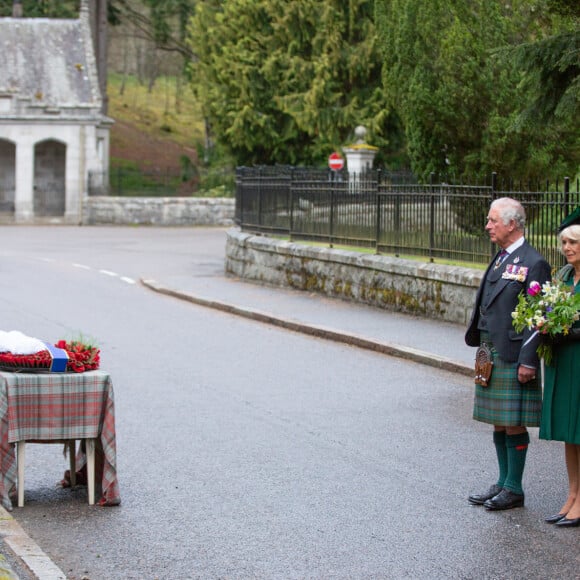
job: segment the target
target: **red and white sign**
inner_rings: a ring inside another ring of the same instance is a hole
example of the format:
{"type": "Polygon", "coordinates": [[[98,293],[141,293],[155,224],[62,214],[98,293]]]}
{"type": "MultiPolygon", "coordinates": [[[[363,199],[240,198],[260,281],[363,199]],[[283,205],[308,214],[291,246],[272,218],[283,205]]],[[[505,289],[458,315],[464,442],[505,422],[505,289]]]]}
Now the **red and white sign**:
{"type": "Polygon", "coordinates": [[[339,153],[335,152],[329,156],[328,161],[328,165],[331,170],[337,171],[343,169],[344,165],[344,160],[339,153]]]}

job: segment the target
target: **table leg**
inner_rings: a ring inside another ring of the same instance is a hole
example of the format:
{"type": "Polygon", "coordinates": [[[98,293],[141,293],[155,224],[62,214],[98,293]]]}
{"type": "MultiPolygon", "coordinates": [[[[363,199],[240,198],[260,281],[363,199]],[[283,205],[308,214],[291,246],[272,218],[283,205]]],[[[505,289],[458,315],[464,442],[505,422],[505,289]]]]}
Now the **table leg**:
{"type": "Polygon", "coordinates": [[[95,501],[95,439],[86,439],[85,442],[86,446],[87,464],[87,475],[88,497],[88,501],[89,505],[94,505],[95,501]]]}
{"type": "Polygon", "coordinates": [[[76,485],[76,440],[70,440],[67,442],[68,446],[69,460],[70,484],[71,488],[74,488],[76,485]]]}
{"type": "Polygon", "coordinates": [[[17,476],[18,498],[18,507],[23,507],[24,503],[24,482],[25,460],[25,451],[26,441],[17,441],[17,476]]]}

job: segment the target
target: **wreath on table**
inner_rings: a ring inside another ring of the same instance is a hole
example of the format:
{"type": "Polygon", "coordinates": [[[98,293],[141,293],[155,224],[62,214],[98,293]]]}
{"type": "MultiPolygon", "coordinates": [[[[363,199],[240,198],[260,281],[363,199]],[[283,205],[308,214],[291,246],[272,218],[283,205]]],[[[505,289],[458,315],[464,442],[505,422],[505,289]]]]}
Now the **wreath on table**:
{"type": "MultiPolygon", "coordinates": [[[[47,347],[39,348],[43,343],[17,332],[12,331],[11,333],[3,333],[4,338],[8,337],[4,342],[0,341],[0,369],[10,371],[39,372],[51,370],[53,359],[47,347]],[[14,347],[14,352],[5,348],[15,336],[17,341],[27,346],[23,349],[14,347]],[[21,352],[32,349],[36,352],[21,352]]],[[[68,358],[66,366],[66,372],[75,372],[79,373],[98,369],[100,364],[100,350],[96,346],[89,344],[82,340],[59,340],[54,346],[65,351],[68,358]]]]}

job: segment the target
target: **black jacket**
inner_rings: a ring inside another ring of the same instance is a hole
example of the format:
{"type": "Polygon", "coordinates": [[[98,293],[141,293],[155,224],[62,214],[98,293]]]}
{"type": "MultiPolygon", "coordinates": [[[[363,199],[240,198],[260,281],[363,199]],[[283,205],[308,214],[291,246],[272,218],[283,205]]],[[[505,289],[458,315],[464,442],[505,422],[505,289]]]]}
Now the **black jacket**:
{"type": "MultiPolygon", "coordinates": [[[[517,305],[519,293],[527,291],[531,282],[536,281],[542,284],[551,279],[551,270],[550,266],[543,256],[525,241],[522,246],[510,254],[500,267],[502,276],[494,286],[492,297],[488,306],[486,318],[492,342],[501,358],[507,362],[516,362],[531,367],[537,367],[539,362],[536,351],[540,339],[538,335],[528,342],[534,331],[526,328],[523,332],[518,334],[513,327],[511,314],[517,305]],[[528,268],[524,280],[518,280],[514,272],[523,272],[522,268],[528,268]]],[[[485,279],[495,264],[495,258],[487,269],[477,293],[474,310],[466,332],[465,339],[467,345],[476,347],[480,345],[480,332],[478,328],[482,295],[485,279]]]]}

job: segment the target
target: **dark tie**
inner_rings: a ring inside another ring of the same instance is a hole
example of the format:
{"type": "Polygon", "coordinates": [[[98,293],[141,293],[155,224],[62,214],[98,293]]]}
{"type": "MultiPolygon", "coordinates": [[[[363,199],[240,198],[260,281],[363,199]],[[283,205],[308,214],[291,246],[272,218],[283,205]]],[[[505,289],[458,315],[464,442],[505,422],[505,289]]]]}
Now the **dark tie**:
{"type": "Polygon", "coordinates": [[[497,258],[494,268],[495,269],[499,268],[504,259],[508,254],[508,252],[504,249],[502,249],[497,258]]]}

